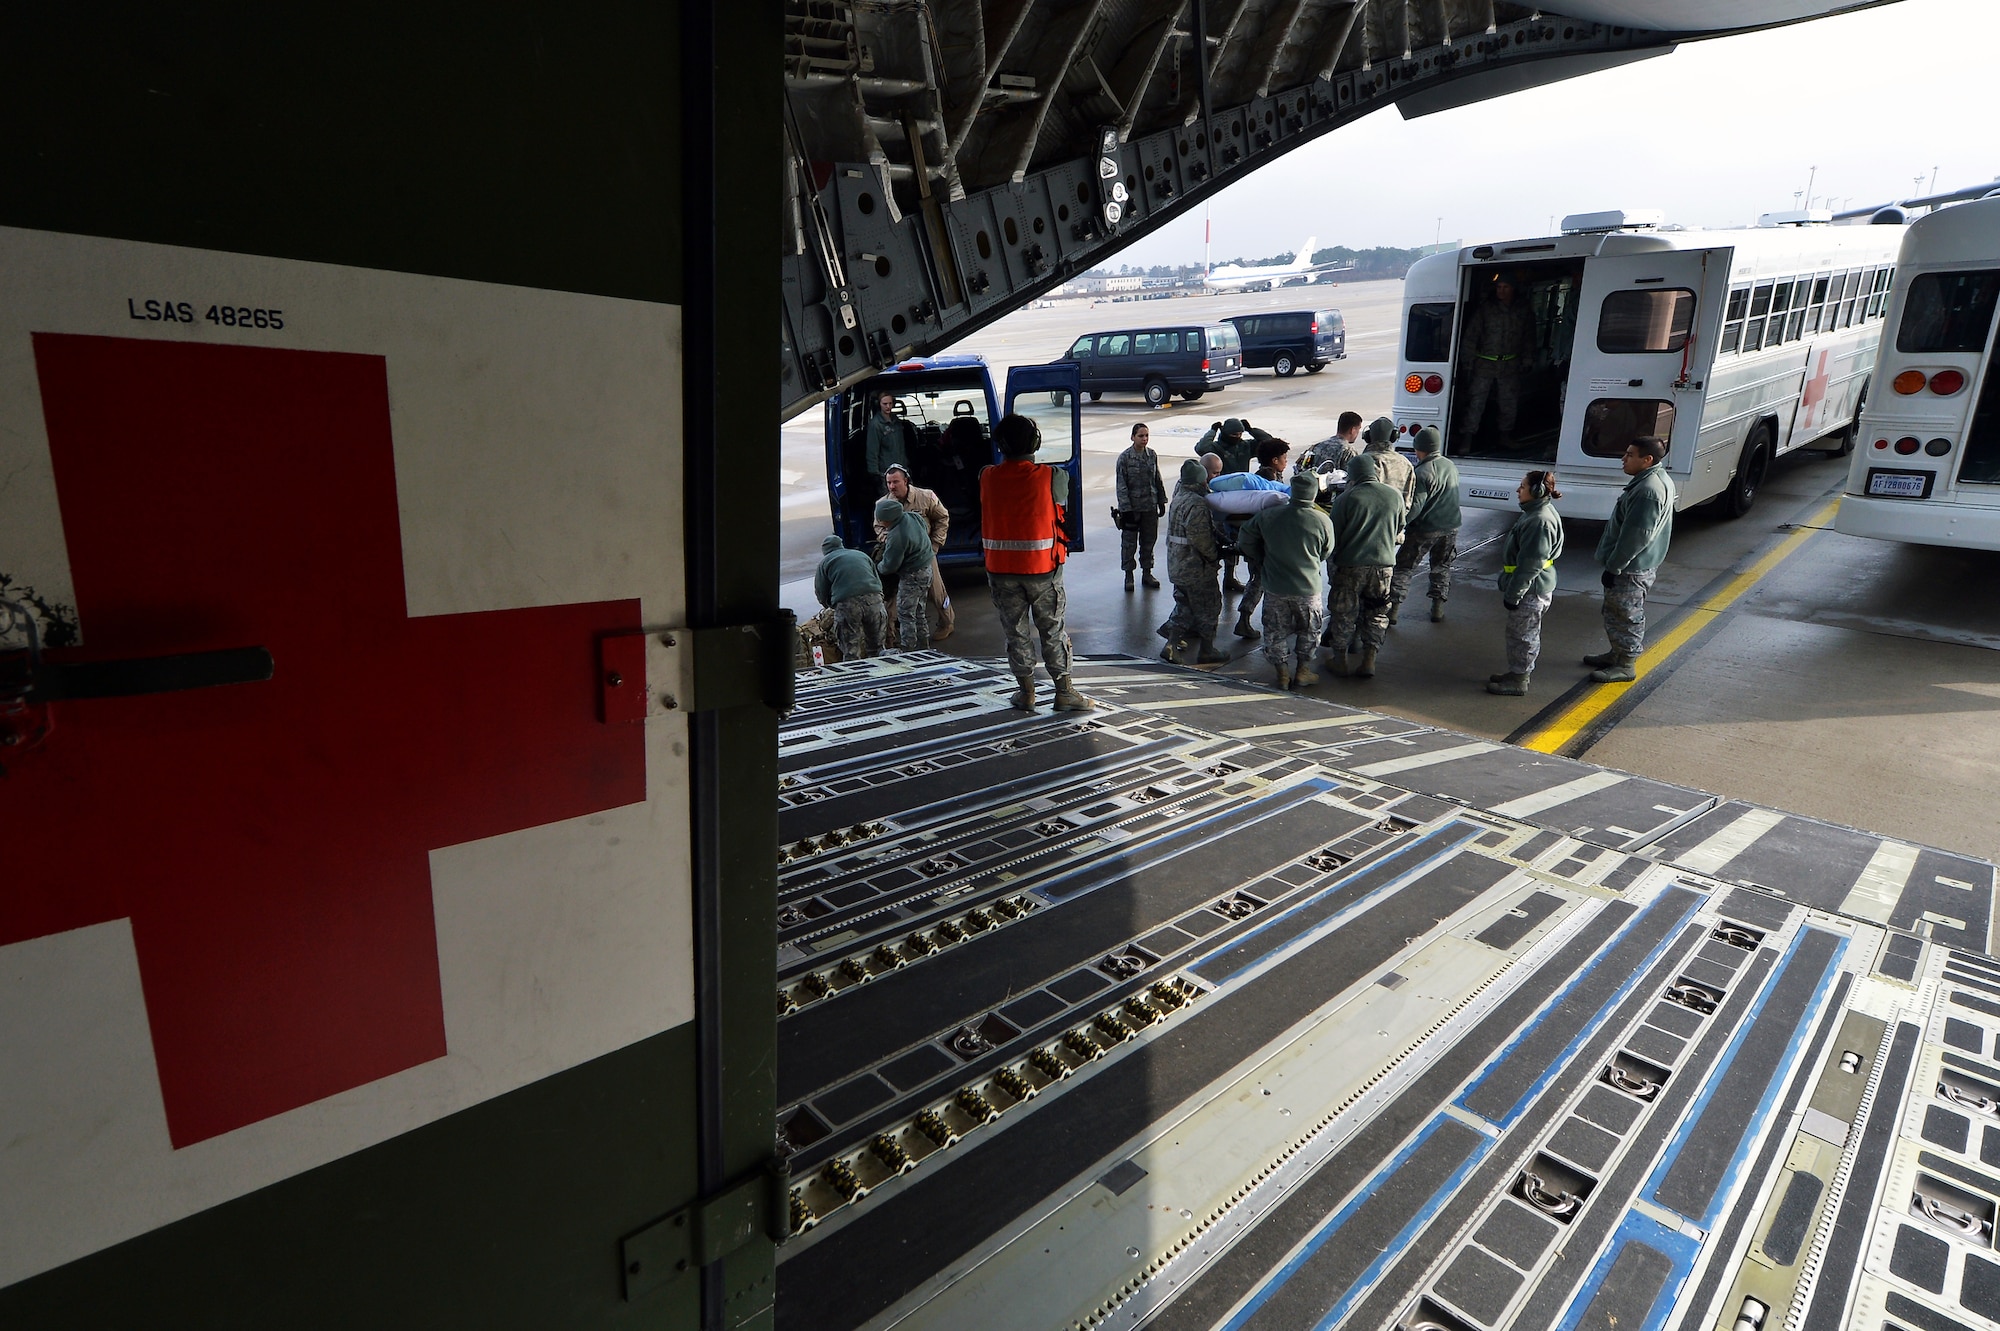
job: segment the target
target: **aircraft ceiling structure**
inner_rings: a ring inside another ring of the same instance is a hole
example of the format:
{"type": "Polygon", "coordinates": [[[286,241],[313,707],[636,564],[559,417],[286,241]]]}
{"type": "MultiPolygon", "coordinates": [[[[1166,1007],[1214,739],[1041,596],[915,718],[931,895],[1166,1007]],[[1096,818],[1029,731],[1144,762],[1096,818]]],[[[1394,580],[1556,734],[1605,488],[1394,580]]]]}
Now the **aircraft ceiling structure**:
{"type": "Polygon", "coordinates": [[[1390,103],[1412,117],[1669,52],[1677,44],[1868,7],[1883,0],[1569,0],[1559,10],[1488,0],[785,0],[786,137],[781,406],[788,417],[884,366],[936,351],[1076,275],[1287,151],[1390,103]]]}

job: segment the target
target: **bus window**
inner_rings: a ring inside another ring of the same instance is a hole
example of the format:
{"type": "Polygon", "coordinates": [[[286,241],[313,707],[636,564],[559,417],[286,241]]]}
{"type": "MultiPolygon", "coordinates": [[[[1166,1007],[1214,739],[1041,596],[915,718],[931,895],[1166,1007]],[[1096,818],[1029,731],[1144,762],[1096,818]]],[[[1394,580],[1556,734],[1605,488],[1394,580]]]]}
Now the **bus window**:
{"type": "Polygon", "coordinates": [[[1827,296],[1830,278],[1821,276],[1814,281],[1811,298],[1811,304],[1806,323],[1806,331],[1816,333],[1821,329],[1823,309],[1827,296]]]}
{"type": "Polygon", "coordinates": [[[1725,315],[1725,322],[1718,351],[1731,353],[1740,347],[1744,327],[1743,321],[1749,304],[1749,287],[1738,287],[1730,292],[1725,315]]]}
{"type": "Polygon", "coordinates": [[[1763,345],[1769,347],[1777,345],[1784,340],[1786,319],[1790,306],[1792,284],[1787,281],[1777,283],[1774,290],[1769,320],[1766,329],[1763,345]]]}
{"type": "Polygon", "coordinates": [[[1984,385],[1968,431],[1958,478],[1961,483],[2000,484],[2000,369],[1989,363],[1984,385]]]}
{"type": "Polygon", "coordinates": [[[1772,300],[1772,284],[1766,283],[1756,287],[1752,295],[1749,311],[1749,317],[1743,332],[1742,350],[1748,352],[1761,348],[1765,324],[1772,300]]]}
{"type": "Polygon", "coordinates": [[[1078,339],[1067,354],[1067,358],[1078,360],[1089,358],[1093,355],[1095,339],[1094,335],[1087,335],[1078,339]]]}
{"type": "Polygon", "coordinates": [[[1695,310],[1695,293],[1689,289],[1618,290],[1607,295],[1602,305],[1597,336],[1597,349],[1606,355],[1682,351],[1690,336],[1695,310]]]}
{"type": "Polygon", "coordinates": [[[1921,273],[1911,282],[1896,343],[1898,352],[1911,353],[1979,352],[1985,350],[2000,289],[2000,269],[1921,273]]]}
{"type": "Polygon", "coordinates": [[[1586,409],[1582,429],[1581,445],[1585,455],[1603,458],[1621,458],[1627,446],[1636,438],[1655,435],[1665,440],[1670,439],[1676,411],[1672,403],[1659,400],[1621,399],[1596,399],[1586,409]]]}
{"type": "Polygon", "coordinates": [[[1893,277],[1893,267],[1879,270],[1869,309],[1869,318],[1879,318],[1883,314],[1893,277]]]}
{"type": "Polygon", "coordinates": [[[1424,303],[1410,306],[1404,357],[1408,362],[1442,362],[1450,360],[1454,305],[1446,303],[1424,303]]]}

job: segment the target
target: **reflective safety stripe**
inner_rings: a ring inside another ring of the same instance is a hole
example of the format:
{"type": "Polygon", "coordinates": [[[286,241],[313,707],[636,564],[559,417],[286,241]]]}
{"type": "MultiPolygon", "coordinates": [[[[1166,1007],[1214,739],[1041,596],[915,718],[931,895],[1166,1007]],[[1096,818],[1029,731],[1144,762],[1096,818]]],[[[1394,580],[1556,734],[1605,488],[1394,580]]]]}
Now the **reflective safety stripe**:
{"type": "Polygon", "coordinates": [[[1516,354],[1494,355],[1489,355],[1482,353],[1475,353],[1476,357],[1483,360],[1494,361],[1512,360],[1517,358],[1516,354]]]}
{"type": "MultiPolygon", "coordinates": [[[[1510,574],[1517,571],[1517,565],[1504,565],[1501,572],[1510,574]]],[[[1545,569],[1554,567],[1553,561],[1543,561],[1540,567],[1545,569]]]]}
{"type": "Polygon", "coordinates": [[[1022,551],[1047,550],[1053,548],[1055,543],[1053,538],[1038,540],[1005,540],[989,538],[983,538],[983,546],[988,550],[1022,551]]]}
{"type": "Polygon", "coordinates": [[[1187,545],[1191,545],[1191,540],[1186,537],[1169,535],[1168,540],[1169,544],[1187,545]]]}

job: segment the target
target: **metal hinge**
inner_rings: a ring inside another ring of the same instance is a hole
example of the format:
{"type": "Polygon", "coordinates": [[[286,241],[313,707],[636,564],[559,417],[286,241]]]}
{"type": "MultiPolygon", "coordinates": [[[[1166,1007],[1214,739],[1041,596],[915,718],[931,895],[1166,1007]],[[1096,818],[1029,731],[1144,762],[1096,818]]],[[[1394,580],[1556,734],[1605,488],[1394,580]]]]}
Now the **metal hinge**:
{"type": "Polygon", "coordinates": [[[781,611],[775,619],[761,623],[695,629],[668,627],[610,636],[601,640],[600,679],[603,721],[624,724],[674,712],[697,712],[760,703],[786,717],[795,705],[795,662],[796,618],[791,611],[781,611]]]}
{"type": "Polygon", "coordinates": [[[762,1235],[775,1244],[789,1236],[789,1179],[783,1163],[774,1160],[713,1196],[672,1213],[622,1240],[621,1249],[625,1301],[632,1301],[699,1268],[718,1262],[762,1235]]]}

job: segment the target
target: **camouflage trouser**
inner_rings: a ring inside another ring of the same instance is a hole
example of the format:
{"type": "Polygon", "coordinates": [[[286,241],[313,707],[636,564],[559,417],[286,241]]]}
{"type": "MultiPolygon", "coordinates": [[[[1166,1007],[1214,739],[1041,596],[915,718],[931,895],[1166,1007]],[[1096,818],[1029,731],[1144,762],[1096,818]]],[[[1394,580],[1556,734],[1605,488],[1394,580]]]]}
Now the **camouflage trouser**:
{"type": "Polygon", "coordinates": [[[1389,594],[1393,570],[1391,566],[1335,566],[1330,584],[1327,631],[1334,650],[1343,652],[1354,635],[1358,620],[1360,640],[1364,648],[1379,648],[1386,634],[1389,594]]]}
{"type": "Polygon", "coordinates": [[[1614,575],[1611,586],[1604,591],[1602,613],[1611,649],[1627,660],[1636,660],[1643,650],[1645,631],[1645,599],[1657,576],[1657,569],[1638,573],[1614,575]]]}
{"type": "Polygon", "coordinates": [[[1502,435],[1511,435],[1515,427],[1518,412],[1520,376],[1513,373],[1483,374],[1475,370],[1470,385],[1466,404],[1465,427],[1467,435],[1476,435],[1483,425],[1489,394],[1497,395],[1499,426],[1502,435]]]}
{"type": "Polygon", "coordinates": [[[1311,662],[1324,624],[1323,607],[1318,597],[1268,594],[1263,601],[1262,628],[1264,635],[1264,653],[1274,667],[1289,672],[1311,662]]]}
{"type": "Polygon", "coordinates": [[[1198,578],[1188,579],[1185,573],[1175,579],[1175,606],[1167,621],[1160,627],[1159,634],[1170,642],[1184,640],[1213,640],[1224,605],[1216,567],[1208,566],[1198,578]]]}
{"type": "Polygon", "coordinates": [[[1435,601],[1446,601],[1449,595],[1452,567],[1456,557],[1458,531],[1454,530],[1413,532],[1407,534],[1398,554],[1390,595],[1392,602],[1400,605],[1406,597],[1416,569],[1428,555],[1430,563],[1429,596],[1435,601]]]}
{"type": "Polygon", "coordinates": [[[932,641],[940,641],[948,636],[955,630],[955,611],[942,575],[941,567],[934,559],[929,587],[929,617],[932,641]]]}
{"type": "Polygon", "coordinates": [[[880,655],[883,649],[887,627],[887,614],[884,600],[878,592],[839,600],[833,607],[833,633],[836,646],[845,660],[863,659],[880,655]]]}
{"type": "Polygon", "coordinates": [[[922,576],[907,574],[899,575],[896,595],[899,649],[906,651],[928,648],[930,642],[929,600],[930,596],[930,570],[926,569],[922,576]]]}
{"type": "Polygon", "coordinates": [[[1249,563],[1249,574],[1244,591],[1239,600],[1239,615],[1247,620],[1262,600],[1264,595],[1260,569],[1255,563],[1249,563]]]}
{"type": "Polygon", "coordinates": [[[1137,514],[1139,527],[1121,529],[1121,569],[1129,573],[1141,566],[1149,572],[1154,566],[1154,553],[1158,536],[1159,516],[1152,508],[1137,514]]]}
{"type": "Polygon", "coordinates": [[[1543,616],[1552,602],[1552,593],[1526,595],[1508,614],[1505,630],[1507,666],[1509,672],[1523,676],[1531,673],[1539,657],[1543,616]]]}
{"type": "Polygon", "coordinates": [[[1066,678],[1071,670],[1072,648],[1065,628],[1066,594],[1061,570],[1041,575],[988,574],[988,579],[993,603],[1005,634],[1010,668],[1015,676],[1032,675],[1036,659],[1035,636],[1040,635],[1041,659],[1052,679],[1066,678]]]}

